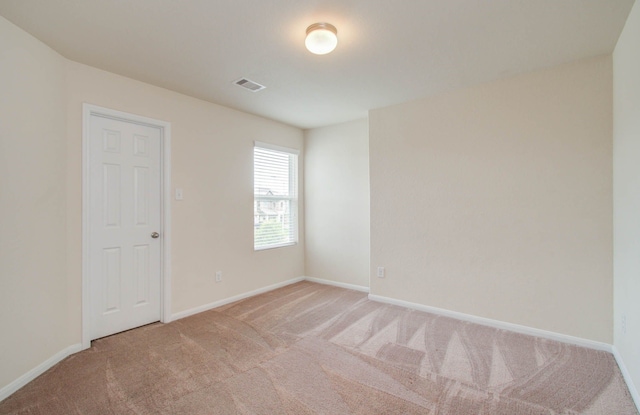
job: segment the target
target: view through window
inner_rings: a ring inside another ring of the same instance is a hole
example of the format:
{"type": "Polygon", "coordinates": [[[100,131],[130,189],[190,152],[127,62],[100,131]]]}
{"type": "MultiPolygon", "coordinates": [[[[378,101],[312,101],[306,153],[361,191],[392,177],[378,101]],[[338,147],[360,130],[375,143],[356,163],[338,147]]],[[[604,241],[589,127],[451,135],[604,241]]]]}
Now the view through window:
{"type": "Polygon", "coordinates": [[[297,223],[298,211],[297,188],[297,165],[298,151],[256,142],[254,149],[254,249],[258,250],[291,245],[297,243],[298,237],[297,223]]]}

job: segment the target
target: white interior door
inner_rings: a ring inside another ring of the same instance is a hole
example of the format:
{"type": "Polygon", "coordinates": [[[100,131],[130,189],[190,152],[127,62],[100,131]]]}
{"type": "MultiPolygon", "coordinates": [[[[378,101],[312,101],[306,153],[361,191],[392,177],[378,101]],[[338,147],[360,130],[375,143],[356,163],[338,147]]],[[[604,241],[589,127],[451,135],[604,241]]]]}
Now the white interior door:
{"type": "Polygon", "coordinates": [[[161,146],[162,132],[160,128],[110,118],[92,114],[89,120],[88,136],[89,140],[88,168],[90,192],[89,207],[89,279],[90,301],[90,339],[95,339],[160,320],[161,316],[161,185],[161,146]]]}

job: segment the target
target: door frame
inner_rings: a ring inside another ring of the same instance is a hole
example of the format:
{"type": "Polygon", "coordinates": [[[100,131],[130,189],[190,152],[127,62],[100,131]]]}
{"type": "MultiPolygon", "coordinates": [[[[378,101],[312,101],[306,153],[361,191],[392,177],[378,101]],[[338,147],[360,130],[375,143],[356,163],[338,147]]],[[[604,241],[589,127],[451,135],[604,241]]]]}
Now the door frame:
{"type": "Polygon", "coordinates": [[[161,235],[160,270],[161,274],[160,279],[161,292],[160,296],[161,322],[166,323],[171,322],[171,181],[171,124],[168,122],[97,106],[83,102],[82,163],[82,349],[88,349],[91,345],[90,333],[91,329],[91,305],[90,253],[91,229],[90,225],[91,215],[90,207],[91,195],[91,181],[89,176],[90,134],[90,124],[92,116],[98,116],[124,122],[139,124],[160,129],[161,139],[160,175],[161,181],[161,235]]]}

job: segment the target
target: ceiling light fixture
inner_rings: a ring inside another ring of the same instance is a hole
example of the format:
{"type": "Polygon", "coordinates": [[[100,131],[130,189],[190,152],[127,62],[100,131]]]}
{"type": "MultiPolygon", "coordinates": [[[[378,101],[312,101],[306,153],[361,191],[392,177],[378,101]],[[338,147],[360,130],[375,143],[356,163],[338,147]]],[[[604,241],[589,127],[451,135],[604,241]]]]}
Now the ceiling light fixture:
{"type": "Polygon", "coordinates": [[[323,55],[329,53],[335,49],[337,45],[337,29],[332,25],[328,23],[314,23],[307,28],[306,33],[305,46],[310,52],[319,55],[323,55]]]}

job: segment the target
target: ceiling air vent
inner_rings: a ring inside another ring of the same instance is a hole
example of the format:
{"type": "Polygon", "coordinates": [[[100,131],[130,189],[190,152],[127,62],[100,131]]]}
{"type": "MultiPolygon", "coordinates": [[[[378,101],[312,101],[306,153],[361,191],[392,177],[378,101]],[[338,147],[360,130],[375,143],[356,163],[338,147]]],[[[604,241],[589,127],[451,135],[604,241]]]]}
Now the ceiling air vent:
{"type": "Polygon", "coordinates": [[[238,80],[233,83],[235,84],[249,90],[253,92],[257,92],[266,88],[266,87],[257,83],[252,81],[245,78],[242,78],[238,80]]]}

